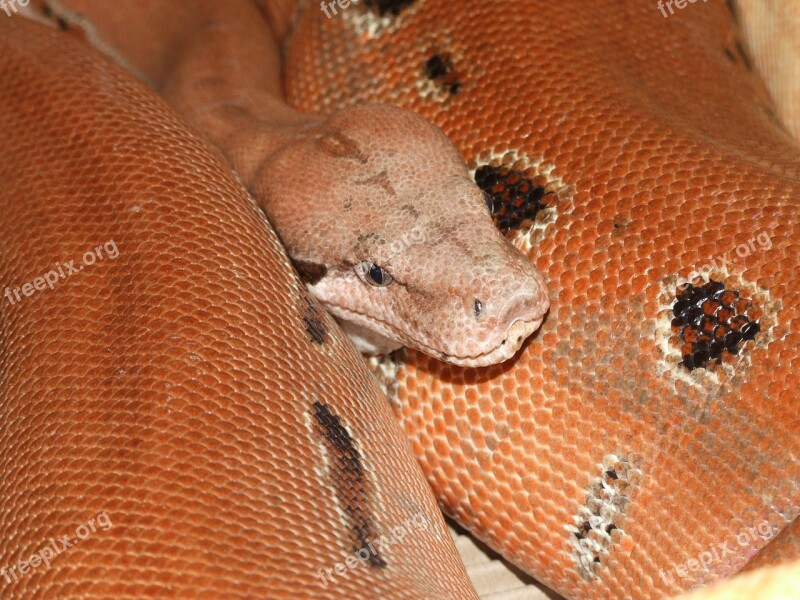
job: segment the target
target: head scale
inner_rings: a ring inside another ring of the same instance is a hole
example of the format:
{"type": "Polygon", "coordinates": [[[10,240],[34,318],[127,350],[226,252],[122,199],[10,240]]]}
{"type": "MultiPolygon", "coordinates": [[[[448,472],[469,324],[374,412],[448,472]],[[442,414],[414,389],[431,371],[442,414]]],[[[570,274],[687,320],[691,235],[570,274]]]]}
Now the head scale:
{"type": "Polygon", "coordinates": [[[471,179],[457,150],[442,132],[413,112],[380,104],[346,108],[280,151],[264,173],[258,193],[270,201],[264,209],[312,291],[339,320],[361,351],[380,353],[405,345],[452,363],[467,366],[485,366],[511,358],[525,339],[538,328],[549,305],[543,278],[527,258],[510,245],[494,227],[484,194],[471,179]]]}

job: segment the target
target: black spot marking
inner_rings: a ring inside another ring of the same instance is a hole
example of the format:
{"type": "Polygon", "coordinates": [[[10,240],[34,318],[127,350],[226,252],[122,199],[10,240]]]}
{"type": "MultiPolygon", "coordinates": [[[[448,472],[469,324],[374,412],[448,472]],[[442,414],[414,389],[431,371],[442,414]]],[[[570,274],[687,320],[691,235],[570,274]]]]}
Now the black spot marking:
{"type": "Polygon", "coordinates": [[[741,64],[750,71],[754,70],[753,65],[743,45],[739,39],[734,39],[732,43],[734,49],[724,48],[724,52],[730,61],[736,64],[741,64]]]}
{"type": "Polygon", "coordinates": [[[435,53],[426,62],[424,69],[426,77],[437,84],[443,90],[452,95],[457,95],[461,89],[462,85],[460,76],[456,73],[452,57],[450,53],[435,53]]]}
{"type": "Polygon", "coordinates": [[[415,0],[365,0],[365,5],[381,16],[389,14],[396,16],[403,10],[414,3],[415,0]]]}
{"type": "Polygon", "coordinates": [[[492,197],[492,216],[495,224],[504,234],[532,226],[539,211],[549,206],[549,196],[555,196],[543,186],[537,184],[523,173],[503,166],[497,167],[485,164],[477,169],[475,175],[475,180],[478,186],[492,197]]]}
{"type": "Polygon", "coordinates": [[[578,512],[569,528],[574,557],[579,572],[585,580],[590,581],[598,578],[598,568],[612,553],[618,540],[625,535],[623,528],[629,505],[641,480],[640,459],[631,455],[622,455],[606,455],[603,459],[604,466],[601,475],[590,482],[584,504],[579,508],[578,512]],[[613,530],[617,530],[616,534],[612,535],[613,530]]]}
{"type": "Polygon", "coordinates": [[[740,21],[738,9],[734,0],[726,0],[725,4],[729,12],[734,23],[738,25],[740,21]]]}
{"type": "Polygon", "coordinates": [[[740,298],[738,290],[729,290],[721,283],[713,280],[701,285],[684,284],[678,288],[673,310],[672,333],[678,335],[681,343],[682,365],[690,371],[699,368],[705,368],[713,361],[719,364],[722,360],[724,352],[736,356],[739,352],[741,343],[754,339],[760,328],[758,321],[751,321],[747,314],[753,305],[749,300],[740,298]]]}
{"type": "Polygon", "coordinates": [[[316,303],[312,298],[307,297],[303,318],[306,330],[309,335],[312,342],[319,344],[325,343],[327,339],[327,332],[322,321],[320,313],[316,303]]]}
{"type": "Polygon", "coordinates": [[[592,529],[591,525],[588,521],[584,521],[580,526],[574,536],[579,539],[584,539],[591,530],[592,529]]]}
{"type": "Polygon", "coordinates": [[[314,285],[320,281],[327,273],[327,266],[309,261],[297,260],[293,260],[293,264],[303,282],[312,285],[314,285]]]}
{"type": "Polygon", "coordinates": [[[618,232],[628,227],[632,224],[632,220],[628,217],[622,214],[620,214],[613,218],[612,222],[615,232],[618,232]]]}
{"type": "Polygon", "coordinates": [[[70,23],[62,16],[56,14],[48,1],[41,6],[40,11],[41,14],[44,18],[49,20],[53,23],[62,31],[66,31],[70,29],[70,23]]]}
{"type": "Polygon", "coordinates": [[[369,566],[382,568],[388,565],[371,542],[376,538],[368,503],[365,476],[360,455],[349,432],[344,426],[338,416],[331,413],[328,406],[319,402],[314,402],[314,416],[319,427],[319,432],[325,437],[332,467],[332,477],[338,498],[343,510],[350,522],[354,535],[352,550],[357,552],[363,549],[369,553],[369,566]]]}
{"type": "Polygon", "coordinates": [[[735,47],[740,58],[744,65],[748,70],[752,71],[754,70],[753,65],[750,59],[748,54],[740,40],[737,39],[735,42],[735,47]]]}
{"type": "Polygon", "coordinates": [[[729,35],[729,43],[732,47],[725,47],[723,50],[730,61],[737,64],[741,62],[749,71],[754,71],[753,64],[741,41],[742,32],[741,25],[741,21],[737,5],[733,0],[726,0],[725,4],[727,9],[730,14],[732,22],[732,30],[729,35]]]}

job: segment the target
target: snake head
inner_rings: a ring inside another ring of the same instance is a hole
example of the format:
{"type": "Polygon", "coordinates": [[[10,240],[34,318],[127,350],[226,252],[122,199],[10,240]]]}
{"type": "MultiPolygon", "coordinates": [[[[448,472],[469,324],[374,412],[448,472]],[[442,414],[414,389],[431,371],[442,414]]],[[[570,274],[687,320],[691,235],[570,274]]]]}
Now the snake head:
{"type": "Polygon", "coordinates": [[[515,354],[525,339],[539,328],[550,305],[543,278],[530,260],[507,242],[494,225],[482,190],[473,182],[457,149],[440,130],[411,111],[384,105],[365,105],[344,109],[282,148],[260,175],[256,193],[263,200],[265,211],[311,292],[328,308],[363,353],[383,353],[405,345],[455,365],[484,366],[502,362],[515,354]]]}

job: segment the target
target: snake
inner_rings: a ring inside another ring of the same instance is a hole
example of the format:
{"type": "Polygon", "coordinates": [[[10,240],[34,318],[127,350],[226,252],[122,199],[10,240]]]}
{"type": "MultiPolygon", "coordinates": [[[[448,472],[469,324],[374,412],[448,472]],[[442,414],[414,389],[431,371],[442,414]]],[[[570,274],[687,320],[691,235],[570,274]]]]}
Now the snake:
{"type": "MultiPolygon", "coordinates": [[[[696,3],[666,17],[655,7],[629,1],[591,10],[576,1],[366,1],[342,6],[329,18],[317,3],[270,2],[246,16],[249,24],[264,19],[283,49],[286,98],[305,114],[345,114],[346,108],[384,103],[411,109],[448,135],[483,194],[496,227],[536,268],[525,273],[549,291],[549,312],[512,359],[491,366],[461,365],[399,336],[405,346],[381,361],[388,403],[351,344],[311,292],[313,274],[288,258],[253,197],[263,194],[259,156],[271,154],[259,136],[214,136],[212,126],[246,122],[262,97],[237,89],[240,104],[201,115],[163,89],[167,104],[133,76],[70,36],[13,17],[2,22],[2,80],[4,282],[33,282],[2,312],[2,538],[0,553],[7,567],[32,554],[54,533],[67,533],[105,510],[115,522],[31,573],[16,572],[3,596],[90,597],[123,596],[319,597],[476,598],[446,531],[436,504],[512,562],[568,598],[661,598],[798,554],[798,413],[793,362],[798,351],[798,151],[746,53],[734,5],[696,3]],[[82,256],[83,268],[50,291],[35,275],[82,256]],[[107,258],[88,265],[85,253],[101,248],[107,258]],[[110,260],[109,240],[120,253],[110,260]]],[[[445,288],[453,276],[449,256],[437,252],[411,256],[445,288]]],[[[174,21],[154,18],[139,43],[159,55],[155,35],[174,21]]],[[[319,173],[301,161],[285,167],[305,183],[319,173]]],[[[71,30],[73,13],[55,14],[58,27],[71,30]]],[[[243,55],[260,47],[238,35],[243,55]]],[[[471,207],[480,208],[482,196],[470,186],[471,207]]],[[[450,181],[431,179],[431,194],[450,181]]],[[[206,79],[211,98],[220,82],[206,79]]],[[[133,28],[124,14],[115,26],[133,28]]]]}

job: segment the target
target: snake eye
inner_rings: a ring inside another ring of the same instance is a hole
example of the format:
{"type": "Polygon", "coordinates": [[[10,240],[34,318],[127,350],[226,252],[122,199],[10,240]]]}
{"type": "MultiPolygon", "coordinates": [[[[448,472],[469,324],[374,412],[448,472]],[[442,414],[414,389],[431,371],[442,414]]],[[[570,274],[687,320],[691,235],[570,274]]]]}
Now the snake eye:
{"type": "Polygon", "coordinates": [[[484,201],[487,207],[490,216],[492,216],[494,211],[494,204],[493,197],[488,192],[484,191],[483,192],[484,201]]]}
{"type": "Polygon", "coordinates": [[[389,272],[374,263],[368,261],[364,261],[355,266],[358,273],[369,283],[378,287],[385,287],[391,284],[393,280],[393,278],[389,272]]]}

